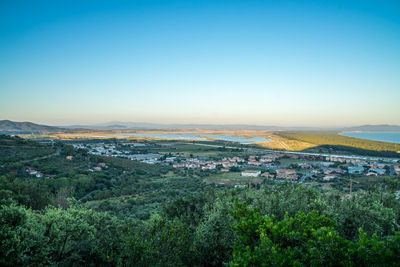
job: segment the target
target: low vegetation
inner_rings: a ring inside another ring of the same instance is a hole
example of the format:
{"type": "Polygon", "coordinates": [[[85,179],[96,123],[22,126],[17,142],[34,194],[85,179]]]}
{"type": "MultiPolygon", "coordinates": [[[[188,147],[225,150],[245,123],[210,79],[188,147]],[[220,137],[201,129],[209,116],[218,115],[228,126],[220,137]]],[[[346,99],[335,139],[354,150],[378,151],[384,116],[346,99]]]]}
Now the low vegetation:
{"type": "Polygon", "coordinates": [[[313,152],[333,152],[337,151],[363,155],[378,156],[400,157],[399,153],[400,149],[400,144],[391,143],[366,140],[351,137],[343,136],[336,132],[276,132],[275,134],[283,138],[290,140],[295,140],[308,143],[314,146],[306,151],[313,152]]]}

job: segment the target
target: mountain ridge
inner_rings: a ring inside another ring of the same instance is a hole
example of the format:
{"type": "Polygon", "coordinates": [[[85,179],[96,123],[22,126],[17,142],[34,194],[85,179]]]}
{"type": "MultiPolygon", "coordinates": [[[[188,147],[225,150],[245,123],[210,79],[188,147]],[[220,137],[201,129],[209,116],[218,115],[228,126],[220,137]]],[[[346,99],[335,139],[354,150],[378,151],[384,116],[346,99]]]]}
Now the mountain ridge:
{"type": "Polygon", "coordinates": [[[141,122],[127,122],[113,121],[102,123],[83,125],[57,126],[53,126],[38,124],[31,122],[17,122],[9,120],[0,120],[0,132],[34,132],[72,130],[85,130],[83,129],[92,130],[248,130],[281,131],[364,131],[389,131],[400,132],[400,126],[398,125],[381,124],[375,125],[364,125],[348,127],[324,128],[320,127],[278,126],[270,126],[241,124],[173,124],[175,123],[168,124],[141,122]]]}
{"type": "Polygon", "coordinates": [[[43,125],[30,122],[17,122],[9,120],[0,120],[0,132],[35,132],[54,131],[58,131],[62,130],[62,128],[53,126],[43,125]]]}

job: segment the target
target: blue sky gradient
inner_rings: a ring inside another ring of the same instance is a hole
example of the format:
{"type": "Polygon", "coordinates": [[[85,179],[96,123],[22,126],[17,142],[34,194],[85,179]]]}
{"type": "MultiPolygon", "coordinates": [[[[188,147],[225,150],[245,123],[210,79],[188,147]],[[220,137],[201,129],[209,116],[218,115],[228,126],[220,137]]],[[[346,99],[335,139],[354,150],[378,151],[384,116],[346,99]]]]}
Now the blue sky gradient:
{"type": "Polygon", "coordinates": [[[95,123],[113,120],[173,123],[207,123],[226,124],[237,123],[267,125],[316,126],[340,126],[383,123],[400,124],[400,1],[172,1],[0,1],[0,118],[60,125],[82,123],[95,123]]]}

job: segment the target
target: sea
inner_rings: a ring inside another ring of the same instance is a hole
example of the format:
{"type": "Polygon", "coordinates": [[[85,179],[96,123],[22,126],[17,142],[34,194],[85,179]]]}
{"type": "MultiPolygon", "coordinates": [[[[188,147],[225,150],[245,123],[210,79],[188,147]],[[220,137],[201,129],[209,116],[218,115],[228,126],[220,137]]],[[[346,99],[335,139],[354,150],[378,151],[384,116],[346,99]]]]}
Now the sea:
{"type": "Polygon", "coordinates": [[[370,140],[394,143],[400,143],[400,132],[345,132],[340,134],[342,135],[357,138],[370,140]]]}

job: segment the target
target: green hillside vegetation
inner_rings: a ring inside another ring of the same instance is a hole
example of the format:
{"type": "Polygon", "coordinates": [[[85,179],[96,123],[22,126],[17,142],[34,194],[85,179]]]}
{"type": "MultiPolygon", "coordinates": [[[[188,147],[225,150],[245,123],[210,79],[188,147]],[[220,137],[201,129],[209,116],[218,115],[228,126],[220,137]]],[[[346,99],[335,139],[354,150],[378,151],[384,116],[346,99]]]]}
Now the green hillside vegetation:
{"type": "Polygon", "coordinates": [[[33,160],[36,158],[47,156],[56,152],[56,148],[46,145],[42,145],[36,142],[27,140],[17,137],[13,137],[4,135],[0,135],[0,165],[6,163],[16,163],[22,161],[33,160]]]}
{"type": "MultiPolygon", "coordinates": [[[[378,156],[399,156],[400,144],[391,143],[366,140],[351,137],[343,136],[336,132],[276,132],[275,134],[284,138],[291,140],[296,140],[305,142],[313,144],[321,149],[332,149],[343,150],[349,152],[354,152],[360,154],[365,154],[369,155],[374,154],[378,156]]],[[[313,151],[310,148],[309,151],[313,151]]]]}
{"type": "Polygon", "coordinates": [[[34,209],[41,209],[49,205],[53,205],[67,207],[67,198],[74,198],[83,202],[88,202],[100,210],[106,210],[113,209],[126,211],[131,216],[141,218],[149,218],[151,214],[160,210],[163,203],[179,195],[183,196],[195,192],[200,192],[205,188],[210,186],[202,182],[202,173],[195,175],[193,171],[177,171],[171,172],[172,167],[157,165],[151,165],[125,159],[97,156],[88,154],[86,150],[81,149],[75,150],[72,146],[58,143],[53,146],[2,135],[0,139],[1,144],[7,144],[7,149],[0,149],[0,187],[5,191],[0,191],[0,195],[12,195],[21,204],[34,209]],[[39,178],[30,176],[25,170],[32,169],[42,172],[43,177],[39,178]],[[107,167],[98,172],[90,171],[100,163],[105,163],[107,167]],[[72,160],[67,160],[65,156],[73,156],[72,160]],[[107,201],[113,199],[119,201],[107,201]]]}
{"type": "Polygon", "coordinates": [[[68,266],[74,265],[119,266],[219,266],[227,264],[234,266],[372,266],[398,266],[400,241],[399,232],[399,202],[391,192],[384,193],[374,189],[350,199],[343,199],[337,194],[324,194],[314,189],[292,184],[282,184],[273,186],[264,186],[260,189],[231,190],[213,190],[177,198],[164,204],[162,209],[144,221],[128,217],[121,217],[113,212],[96,211],[70,199],[67,208],[49,206],[41,210],[32,210],[16,203],[12,195],[1,200],[0,213],[0,238],[5,241],[0,244],[1,266],[35,266],[39,265],[68,266]]]}

